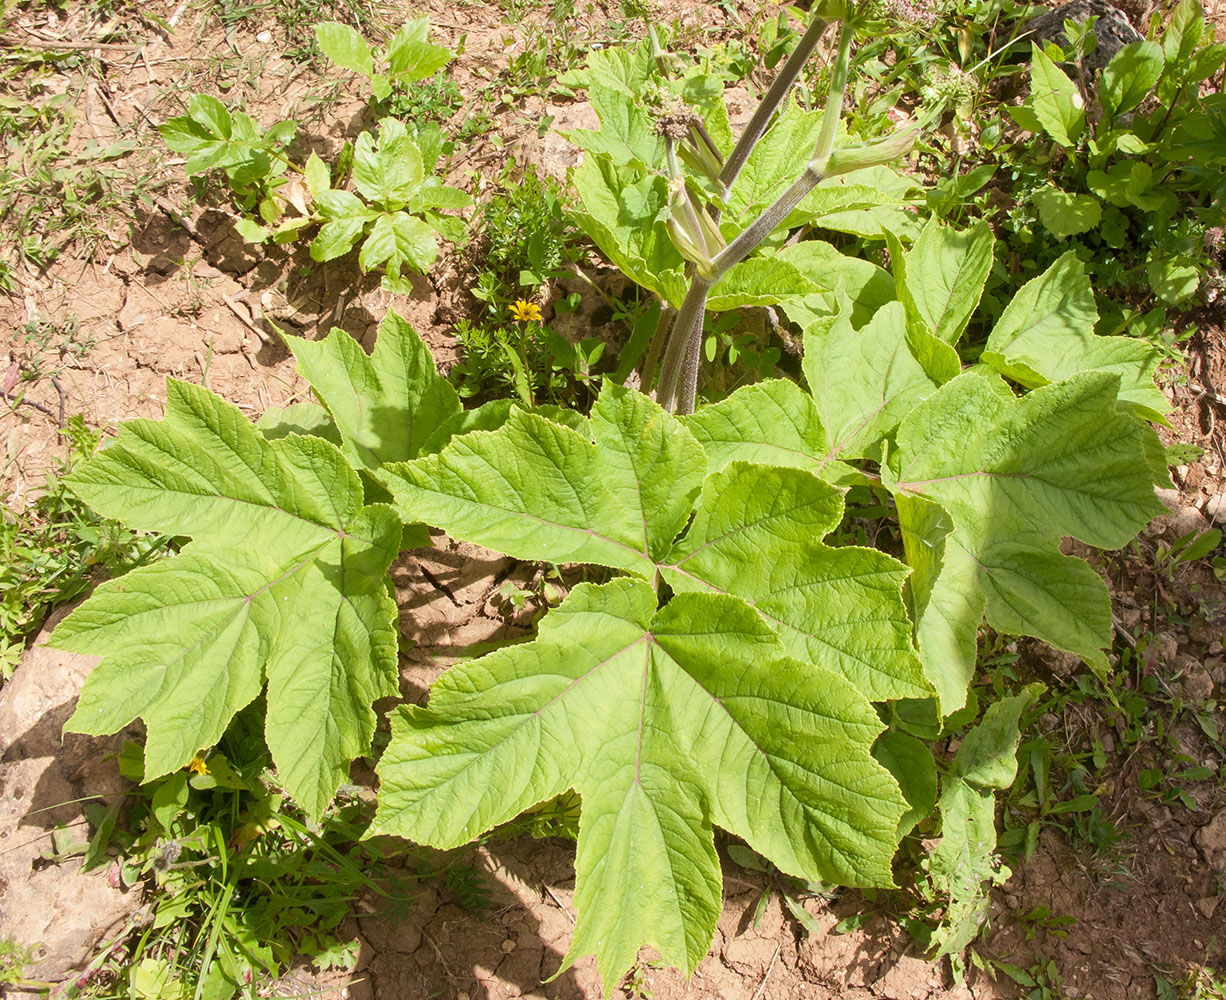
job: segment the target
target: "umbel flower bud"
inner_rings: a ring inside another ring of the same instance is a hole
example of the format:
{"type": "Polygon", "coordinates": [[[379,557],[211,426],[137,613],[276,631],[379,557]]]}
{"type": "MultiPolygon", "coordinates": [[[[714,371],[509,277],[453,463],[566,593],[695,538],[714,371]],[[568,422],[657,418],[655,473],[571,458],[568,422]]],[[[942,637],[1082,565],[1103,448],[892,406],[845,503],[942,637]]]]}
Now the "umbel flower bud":
{"type": "Polygon", "coordinates": [[[707,132],[700,116],[686,106],[678,104],[671,110],[656,117],[654,124],[654,132],[675,146],[677,155],[693,172],[703,175],[714,184],[718,182],[723,165],[723,160],[707,132]]]}
{"type": "Polygon", "coordinates": [[[678,177],[670,182],[669,216],[666,223],[672,242],[683,258],[695,265],[697,272],[703,279],[714,280],[716,273],[712,260],[726,246],[725,241],[717,225],[702,205],[697,204],[684,180],[678,177]]]}

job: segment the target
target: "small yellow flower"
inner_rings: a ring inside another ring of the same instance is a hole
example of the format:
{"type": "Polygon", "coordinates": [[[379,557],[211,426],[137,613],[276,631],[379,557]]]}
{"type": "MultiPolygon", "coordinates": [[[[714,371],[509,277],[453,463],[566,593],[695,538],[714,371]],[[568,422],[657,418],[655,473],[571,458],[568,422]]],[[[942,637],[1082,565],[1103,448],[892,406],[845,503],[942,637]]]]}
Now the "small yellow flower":
{"type": "Polygon", "coordinates": [[[520,322],[539,322],[542,318],[542,313],[540,307],[534,303],[531,303],[524,300],[517,300],[510,309],[513,318],[520,322]]]}
{"type": "Polygon", "coordinates": [[[202,754],[197,753],[187,766],[187,769],[194,774],[201,775],[205,775],[210,773],[206,762],[202,754]]]}

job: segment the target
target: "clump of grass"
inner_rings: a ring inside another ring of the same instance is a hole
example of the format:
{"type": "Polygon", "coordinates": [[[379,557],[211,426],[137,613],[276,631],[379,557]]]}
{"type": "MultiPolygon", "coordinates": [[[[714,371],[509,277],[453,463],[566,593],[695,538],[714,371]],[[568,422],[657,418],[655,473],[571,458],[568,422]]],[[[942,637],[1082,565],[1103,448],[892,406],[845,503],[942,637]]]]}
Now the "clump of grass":
{"type": "MultiPolygon", "coordinates": [[[[53,609],[80,596],[101,579],[118,575],[156,556],[169,540],[134,532],[93,512],[69,491],[59,474],[50,477],[41,495],[22,510],[14,511],[0,504],[0,681],[10,678],[27,644],[53,609]]],[[[65,432],[70,440],[69,457],[59,472],[63,475],[96,450],[102,435],[89,429],[77,414],[68,419],[65,432]]]]}

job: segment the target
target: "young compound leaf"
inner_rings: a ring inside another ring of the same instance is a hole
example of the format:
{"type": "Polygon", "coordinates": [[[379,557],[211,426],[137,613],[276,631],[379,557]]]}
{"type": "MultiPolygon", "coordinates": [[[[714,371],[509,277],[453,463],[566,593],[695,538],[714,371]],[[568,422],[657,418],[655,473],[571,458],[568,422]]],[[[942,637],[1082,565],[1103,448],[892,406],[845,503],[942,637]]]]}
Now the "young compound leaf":
{"type": "Polygon", "coordinates": [[[428,42],[429,18],[424,16],[407,21],[396,33],[388,43],[386,57],[390,76],[399,83],[409,83],[425,79],[444,67],[451,61],[453,54],[449,49],[428,42]]]}
{"type": "Polygon", "coordinates": [[[310,247],[311,259],[323,262],[342,256],[350,251],[363,234],[367,222],[376,218],[377,214],[367,208],[357,196],[348,191],[328,190],[314,196],[314,203],[324,223],[310,247]]]}
{"type": "Polygon", "coordinates": [[[380,326],[373,353],[368,357],[359,344],[345,332],[334,328],[322,342],[288,336],[284,337],[297,359],[299,372],[309,381],[334,418],[343,440],[343,452],[352,465],[372,473],[387,463],[415,458],[426,439],[446,420],[461,412],[459,398],[451,384],[437,373],[432,354],[409,323],[392,311],[380,326]]]}
{"type": "Polygon", "coordinates": [[[882,726],[868,702],[839,676],[783,657],[778,639],[749,607],[732,596],[681,593],[657,612],[655,591],[643,580],[619,579],[602,586],[582,584],[542,622],[539,638],[450,669],[432,688],[428,708],[405,707],[393,719],[392,739],[379,765],[381,802],[372,829],[443,847],[455,846],[572,787],[583,800],[576,870],[576,931],[563,965],[594,951],[608,992],[648,944],[667,960],[690,973],[709,948],[721,902],[721,881],[712,828],[717,825],[740,837],[789,875],[847,885],[888,884],[897,825],[905,805],[892,778],[871,756],[869,748],[882,726]]]}
{"type": "Polygon", "coordinates": [[[181,554],[103,585],[53,632],[52,642],[61,648],[103,655],[103,663],[90,675],[69,728],[95,734],[115,731],[140,716],[148,726],[145,779],[172,772],[220,737],[231,717],[268,685],[267,738],[283,784],[308,813],[319,815],[347,773],[349,762],[368,748],[376,721],[371,702],[396,693],[395,607],[383,587],[387,568],[398,549],[402,524],[389,507],[363,504],[362,484],[336,448],[318,437],[263,438],[237,410],[203,388],[173,380],[168,383],[166,419],[123,424],[118,440],[67,480],[73,491],[98,512],[136,528],[194,537],[181,554]]]}
{"type": "Polygon", "coordinates": [[[1098,318],[1094,295],[1083,265],[1072,250],[1057,260],[1046,272],[1024,285],[1006,307],[990,335],[981,360],[1022,385],[1033,388],[1086,371],[1106,371],[1121,377],[1120,399],[1135,405],[1146,418],[1162,420],[1170,405],[1153,380],[1162,355],[1155,347],[1134,337],[1098,337],[1093,331],[1098,318]]]}
{"type": "Polygon", "coordinates": [[[316,38],[321,51],[333,62],[340,67],[352,70],[368,78],[372,77],[374,73],[373,56],[369,45],[361,35],[353,28],[337,22],[323,22],[315,26],[316,38]]]}
{"type": "Polygon", "coordinates": [[[707,465],[701,447],[674,417],[639,394],[609,384],[593,409],[590,438],[525,410],[514,410],[498,431],[473,432],[452,440],[439,454],[387,467],[379,477],[413,518],[442,528],[457,538],[491,546],[516,557],[561,562],[588,562],[625,569],[649,578],[655,573],[655,559],[665,554],[689,514],[707,465]]]}
{"type": "Polygon", "coordinates": [[[437,232],[427,223],[402,211],[378,215],[359,253],[359,265],[366,273],[382,264],[391,278],[399,278],[401,267],[406,264],[416,273],[425,274],[438,255],[437,232]]]}
{"type": "Polygon", "coordinates": [[[189,103],[189,115],[173,118],[159,127],[159,133],[170,149],[187,155],[186,172],[192,176],[202,174],[232,158],[232,123],[230,114],[223,103],[208,95],[193,95],[189,103]]]}
{"type": "Polygon", "coordinates": [[[377,142],[372,132],[362,131],[355,143],[353,170],[353,184],[364,198],[390,212],[403,208],[411,199],[424,178],[424,168],[421,153],[403,122],[393,118],[384,118],[379,122],[377,142]]]}
{"type": "Polygon", "coordinates": [[[1109,598],[1104,583],[1083,560],[1060,553],[1059,541],[1067,535],[1096,547],[1119,548],[1164,508],[1154,495],[1146,443],[1151,432],[1117,404],[1118,376],[1092,371],[1045,387],[1017,400],[995,376],[964,373],[921,404],[901,423],[883,480],[898,500],[908,560],[916,569],[929,600],[919,603],[918,637],[920,652],[946,714],[962,706],[975,663],[975,632],[983,617],[1000,632],[1032,635],[1081,656],[1102,671],[1107,669],[1103,649],[1110,640],[1109,598]],[[942,544],[944,560],[935,579],[933,551],[942,544]],[[950,517],[945,527],[933,507],[939,505],[950,517]]]}

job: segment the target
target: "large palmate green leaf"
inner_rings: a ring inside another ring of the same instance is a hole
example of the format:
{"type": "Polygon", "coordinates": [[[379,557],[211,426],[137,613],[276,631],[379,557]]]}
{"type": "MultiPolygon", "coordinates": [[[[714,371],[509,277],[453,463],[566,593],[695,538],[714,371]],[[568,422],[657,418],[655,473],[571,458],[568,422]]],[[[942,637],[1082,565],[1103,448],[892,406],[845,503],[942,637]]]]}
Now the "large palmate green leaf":
{"type": "Polygon", "coordinates": [[[57,627],[51,641],[57,647],[104,656],[87,681],[69,728],[94,734],[112,732],[141,716],[147,728],[145,775],[150,778],[177,769],[218,740],[232,716],[268,686],[266,736],[283,783],[304,808],[317,816],[330,800],[354,757],[367,750],[376,722],[371,702],[396,693],[395,607],[385,589],[386,571],[401,542],[401,522],[387,505],[364,504],[362,484],[336,447],[316,436],[292,436],[266,441],[235,408],[203,388],[173,380],[168,383],[166,419],[133,421],[122,426],[118,440],[67,481],[73,491],[97,511],[133,527],[195,538],[179,555],[101,586],[92,598],[57,627]]]}
{"type": "Polygon", "coordinates": [[[818,541],[841,522],[843,511],[841,492],[804,471],[736,462],[707,478],[693,523],[661,566],[665,577],[675,590],[735,594],[754,606],[778,632],[789,655],[828,668],[846,678],[873,701],[926,696],[932,693],[911,643],[911,626],[899,599],[907,568],[878,550],[851,546],[831,548],[818,541]]]}
{"type": "Polygon", "coordinates": [[[408,322],[391,311],[380,325],[373,353],[368,357],[359,344],[345,332],[334,328],[322,342],[288,336],[284,337],[297,359],[299,372],[310,382],[332,416],[343,438],[342,451],[353,466],[373,472],[386,463],[414,458],[429,435],[446,420],[458,414],[462,408],[453,385],[437,373],[432,355],[408,322]]]}
{"type": "MultiPolygon", "coordinates": [[[[710,457],[679,421],[640,394],[610,385],[594,406],[588,434],[524,411],[512,411],[497,430],[472,432],[452,440],[437,454],[391,467],[380,477],[406,511],[459,537],[523,558],[599,563],[652,579],[661,571],[676,589],[734,594],[756,607],[782,636],[787,653],[842,674],[873,700],[928,696],[932,692],[916,657],[901,593],[906,568],[886,555],[860,548],[827,548],[820,540],[842,520],[842,496],[818,478],[812,461],[793,462],[797,469],[737,462],[705,479],[710,457]],[[684,537],[673,543],[694,513],[684,537]]],[[[764,390],[788,383],[765,383],[764,390]]]]}
{"type": "Polygon", "coordinates": [[[436,455],[386,467],[380,477],[407,512],[462,539],[495,548],[522,559],[596,563],[652,576],[656,558],[664,556],[691,511],[707,465],[702,449],[677,419],[639,394],[610,385],[594,406],[590,423],[590,437],[531,412],[515,409],[497,431],[475,431],[456,438],[436,455]]]}
{"type": "Polygon", "coordinates": [[[1149,430],[1117,404],[1118,376],[1092,372],[1044,387],[1018,399],[994,376],[975,373],[960,375],[913,410],[902,423],[882,481],[897,495],[908,561],[916,570],[913,588],[920,653],[946,713],[962,706],[975,663],[975,633],[983,618],[1006,633],[1031,635],[1077,654],[1102,671],[1106,666],[1103,650],[1110,640],[1109,602],[1105,584],[1083,560],[1062,554],[1058,545],[1066,535],[1097,547],[1121,547],[1163,508],[1153,493],[1153,471],[1147,457],[1149,430]]]}
{"type": "Polygon", "coordinates": [[[991,333],[981,359],[1006,376],[1028,387],[1037,387],[1085,371],[1105,371],[1121,377],[1120,399],[1136,405],[1145,417],[1161,420],[1170,407],[1153,378],[1163,355],[1154,346],[1134,337],[1103,337],[1093,334],[1098,317],[1094,295],[1082,263],[1071,250],[1058,259],[1047,271],[1024,285],[1009,303],[991,333]]]}
{"type": "Polygon", "coordinates": [[[755,612],[734,596],[681,593],[658,611],[656,593],[645,581],[621,579],[602,586],[581,585],[542,622],[539,638],[450,669],[431,689],[429,708],[403,707],[393,719],[392,739],[380,762],[380,805],[372,829],[440,846],[456,846],[571,787],[583,800],[577,859],[575,934],[562,968],[582,954],[596,953],[607,992],[611,991],[643,946],[654,946],[667,961],[691,973],[709,947],[721,904],[721,880],[712,827],[731,830],[789,874],[847,884],[891,884],[890,861],[905,804],[892,777],[870,755],[871,744],[883,727],[866,699],[839,676],[785,657],[779,640],[755,612]]]}

